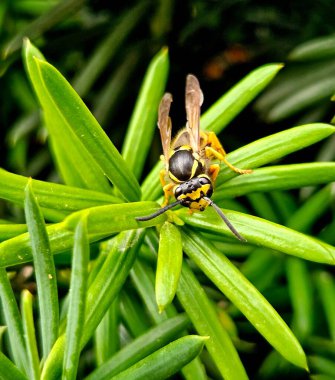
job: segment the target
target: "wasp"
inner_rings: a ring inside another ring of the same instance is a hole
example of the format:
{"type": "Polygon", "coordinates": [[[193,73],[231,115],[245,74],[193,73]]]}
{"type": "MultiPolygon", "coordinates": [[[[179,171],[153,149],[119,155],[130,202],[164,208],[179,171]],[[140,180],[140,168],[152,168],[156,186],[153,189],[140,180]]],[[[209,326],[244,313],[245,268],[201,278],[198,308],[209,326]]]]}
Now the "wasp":
{"type": "Polygon", "coordinates": [[[191,211],[204,211],[208,206],[212,206],[237,238],[241,241],[245,241],[216,204],[211,199],[214,190],[213,186],[220,170],[220,166],[212,161],[217,160],[225,163],[230,169],[239,174],[247,174],[253,171],[240,169],[232,165],[226,158],[226,153],[214,132],[200,131],[200,110],[204,98],[197,78],[193,75],[189,74],[186,79],[185,101],[187,120],[186,127],[181,130],[171,143],[171,135],[172,125],[169,113],[173,96],[169,93],[165,93],[160,103],[158,113],[158,126],[160,133],[163,151],[161,158],[166,166],[160,173],[160,180],[164,193],[164,201],[161,209],[151,215],[135,218],[139,221],[147,221],[178,205],[188,207],[191,211]],[[169,200],[173,196],[177,200],[169,205],[169,200]]]}

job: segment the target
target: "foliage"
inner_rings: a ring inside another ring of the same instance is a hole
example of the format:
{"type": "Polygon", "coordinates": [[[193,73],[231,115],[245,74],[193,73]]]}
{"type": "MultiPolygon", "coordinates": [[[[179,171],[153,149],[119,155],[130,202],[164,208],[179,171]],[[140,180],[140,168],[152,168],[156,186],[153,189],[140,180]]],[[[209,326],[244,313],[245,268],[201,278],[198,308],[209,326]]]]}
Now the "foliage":
{"type": "MultiPolygon", "coordinates": [[[[253,169],[253,174],[238,176],[222,164],[213,198],[248,243],[238,242],[212,209],[190,215],[185,208],[171,211],[147,222],[136,222],[135,217],[150,214],[159,208],[162,192],[159,182],[160,161],[148,169],[147,164],[152,161],[158,103],[166,87],[170,65],[168,48],[155,48],[156,52],[141,79],[142,83],[121,148],[117,148],[100,125],[108,120],[106,109],[112,89],[125,89],[131,64],[128,59],[100,92],[93,115],[80,96],[89,98],[90,90],[131,31],[152,6],[151,2],[138,2],[130,12],[121,13],[117,29],[111,30],[71,86],[57,68],[46,60],[36,46],[26,39],[23,48],[24,67],[43,113],[43,126],[46,130],[52,159],[62,184],[47,179],[39,180],[22,175],[29,171],[29,137],[39,123],[36,102],[28,100],[28,87],[22,87],[20,106],[27,111],[21,122],[10,130],[12,164],[19,174],[0,169],[0,196],[7,208],[0,226],[0,290],[2,323],[6,326],[0,357],[0,365],[11,378],[48,379],[115,379],[164,379],[179,373],[187,379],[244,379],[256,376],[269,379],[286,376],[305,378],[308,368],[313,374],[328,375],[334,373],[335,332],[334,313],[335,284],[330,265],[335,264],[333,196],[332,183],[335,179],[335,166],[325,144],[320,151],[328,159],[316,162],[291,163],[287,156],[298,157],[299,152],[332,136],[335,129],[331,124],[312,121],[264,136],[229,153],[227,158],[236,166],[253,169]],[[10,286],[31,267],[31,261],[36,278],[25,277],[22,292],[10,286]],[[21,295],[19,311],[16,295],[21,295]]],[[[253,70],[211,105],[201,117],[201,128],[218,134],[252,102],[269,84],[282,68],[283,64],[264,64],[253,70]]],[[[39,18],[4,46],[3,75],[11,77],[16,71],[22,80],[23,73],[13,65],[23,34],[36,39],[77,8],[84,12],[81,0],[66,2],[46,2],[39,18]]],[[[293,107],[281,106],[282,117],[271,118],[271,107],[263,96],[256,104],[256,109],[272,121],[289,118],[330,96],[332,87],[305,90],[307,66],[299,70],[301,90],[313,95],[307,101],[288,103],[293,107]]],[[[318,42],[291,52],[291,58],[309,60],[319,54],[325,82],[332,68],[327,60],[333,52],[327,39],[324,44],[318,42]]],[[[204,13],[184,30],[183,39],[205,25],[216,24],[215,12],[200,1],[192,5],[204,13]]],[[[289,99],[298,85],[287,69],[287,77],[273,84],[273,90],[289,99]]],[[[152,32],[158,39],[170,26],[158,23],[160,12],[168,10],[167,2],[161,1],[151,20],[152,32]]],[[[130,61],[139,60],[140,50],[133,49],[130,61]]],[[[315,70],[307,82],[312,85],[318,78],[315,70]]],[[[83,21],[81,13],[69,23],[83,21]]],[[[32,154],[33,161],[40,161],[39,155],[32,154]]]]}

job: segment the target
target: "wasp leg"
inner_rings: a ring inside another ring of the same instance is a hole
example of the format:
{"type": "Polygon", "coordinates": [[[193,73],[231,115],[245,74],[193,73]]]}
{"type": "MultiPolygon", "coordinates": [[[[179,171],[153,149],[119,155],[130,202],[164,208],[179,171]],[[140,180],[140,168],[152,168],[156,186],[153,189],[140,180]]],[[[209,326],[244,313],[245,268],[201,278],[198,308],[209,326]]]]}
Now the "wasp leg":
{"type": "Polygon", "coordinates": [[[166,184],[166,179],[165,181],[166,175],[166,170],[164,169],[163,168],[160,172],[160,181],[162,188],[163,186],[163,189],[166,184]]]}
{"type": "Polygon", "coordinates": [[[210,176],[212,183],[215,183],[215,181],[218,175],[220,170],[220,166],[217,164],[211,164],[208,170],[208,175],[210,176]]]}
{"type": "Polygon", "coordinates": [[[248,174],[252,172],[252,170],[248,169],[241,169],[236,167],[229,162],[226,158],[226,153],[217,137],[214,132],[208,132],[207,135],[207,143],[205,147],[205,151],[206,157],[211,159],[215,158],[223,162],[232,170],[240,174],[248,174]]]}
{"type": "Polygon", "coordinates": [[[174,195],[173,192],[173,187],[176,185],[173,183],[169,183],[163,187],[164,195],[164,201],[161,207],[166,207],[164,206],[168,205],[170,197],[174,195]]]}

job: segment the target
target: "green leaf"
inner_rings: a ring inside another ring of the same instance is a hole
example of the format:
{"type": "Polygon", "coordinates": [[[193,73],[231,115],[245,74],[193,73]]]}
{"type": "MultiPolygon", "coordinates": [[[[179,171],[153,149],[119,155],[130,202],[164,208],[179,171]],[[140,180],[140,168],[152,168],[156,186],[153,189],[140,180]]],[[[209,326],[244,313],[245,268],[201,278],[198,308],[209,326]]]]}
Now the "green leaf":
{"type": "Polygon", "coordinates": [[[254,170],[251,174],[245,175],[241,175],[232,179],[216,188],[215,196],[215,200],[244,195],[253,192],[266,192],[276,190],[284,190],[303,187],[306,186],[324,184],[335,181],[335,163],[310,163],[286,165],[275,166],[271,166],[254,170]]]}
{"type": "Polygon", "coordinates": [[[156,301],[160,312],[162,312],[172,301],[175,295],[178,285],[181,269],[183,256],[181,236],[178,228],[173,224],[169,222],[165,222],[161,228],[160,233],[160,238],[157,262],[156,277],[155,287],[156,301]]]}
{"type": "Polygon", "coordinates": [[[181,314],[166,320],[155,327],[152,328],[124,347],[105,363],[90,374],[85,380],[107,380],[124,370],[128,368],[145,357],[167,344],[173,339],[177,337],[185,328],[189,324],[189,320],[186,315],[181,314]]]}
{"type": "Polygon", "coordinates": [[[0,224],[0,241],[3,241],[14,237],[23,233],[27,231],[27,226],[24,224],[0,224]]]}
{"type": "MultiPolygon", "coordinates": [[[[253,169],[265,165],[296,151],[313,144],[331,135],[335,132],[335,127],[328,124],[317,123],[313,123],[289,129],[260,139],[255,141],[228,154],[227,159],[234,165],[241,168],[249,168],[253,169]]],[[[231,178],[238,176],[225,165],[221,165],[221,169],[216,184],[217,187],[231,178]]],[[[243,176],[246,177],[252,177],[253,173],[243,176]]]]}
{"type": "Polygon", "coordinates": [[[325,271],[319,271],[314,274],[315,280],[315,284],[317,288],[319,296],[321,300],[321,304],[324,311],[329,332],[334,343],[335,340],[335,322],[334,318],[335,308],[334,302],[335,292],[335,283],[334,278],[332,274],[325,271]]]}
{"type": "MultiPolygon", "coordinates": [[[[24,332],[21,318],[13,290],[9,281],[6,270],[0,267],[0,293],[2,312],[8,331],[10,346],[14,361],[18,369],[28,374],[27,354],[25,348],[24,332]]],[[[4,366],[8,364],[2,357],[4,366]]]]}
{"type": "MultiPolygon", "coordinates": [[[[94,242],[112,235],[119,232],[127,230],[153,226],[160,224],[166,220],[166,215],[162,215],[152,220],[145,222],[136,222],[135,217],[141,216],[145,213],[151,213],[158,208],[156,202],[136,202],[117,205],[112,205],[88,209],[71,214],[64,222],[54,224],[47,227],[47,231],[52,252],[55,254],[69,250],[73,247],[73,233],[77,224],[83,215],[87,214],[89,239],[90,242],[94,242]]],[[[32,260],[32,253],[29,239],[29,235],[26,233],[0,243],[0,267],[4,267],[8,266],[21,264],[32,260]]]]}
{"type": "Polygon", "coordinates": [[[148,154],[149,154],[156,125],[158,109],[159,104],[165,88],[169,68],[168,53],[167,48],[163,48],[152,60],[148,68],[140,90],[127,132],[122,150],[122,155],[130,168],[133,172],[136,178],[140,177],[148,154]]]}
{"type": "MultiPolygon", "coordinates": [[[[121,203],[120,199],[110,195],[95,191],[73,187],[37,180],[32,180],[33,189],[40,206],[43,207],[67,212],[74,211],[98,205],[114,203],[121,203]]],[[[0,169],[0,198],[19,204],[23,206],[24,200],[24,190],[28,182],[28,178],[0,169]]]]}
{"type": "Polygon", "coordinates": [[[108,183],[104,184],[105,176],[118,188],[124,198],[135,201],[140,195],[140,188],[134,176],[125,164],[121,156],[85,105],[63,76],[52,66],[40,58],[36,58],[36,49],[31,49],[27,42],[25,53],[27,66],[33,81],[37,82],[36,90],[48,120],[53,121],[51,135],[57,138],[53,143],[54,148],[60,146],[62,155],[66,153],[72,168],[71,173],[80,174],[85,187],[96,188],[94,181],[98,181],[100,190],[108,192],[108,183]]]}
{"type": "Polygon", "coordinates": [[[299,45],[292,50],[289,54],[288,59],[292,61],[309,61],[320,60],[335,57],[335,35],[327,35],[329,36],[324,36],[313,39],[299,45]]]}
{"type": "MultiPolygon", "coordinates": [[[[87,292],[85,324],[82,334],[81,341],[81,350],[91,337],[111,303],[119,293],[124,283],[135,260],[138,248],[138,245],[142,243],[143,230],[137,231],[125,231],[114,238],[106,249],[108,254],[104,263],[93,282],[91,283],[87,292]]],[[[45,363],[41,378],[43,380],[58,380],[61,373],[65,342],[65,334],[61,334],[57,340],[52,350],[45,363]]]]}
{"type": "Polygon", "coordinates": [[[4,380],[12,379],[19,380],[28,380],[28,377],[27,377],[19,370],[17,366],[15,366],[0,350],[0,365],[1,371],[0,378],[4,380]]]}
{"type": "Polygon", "coordinates": [[[35,330],[33,311],[33,297],[31,293],[26,289],[24,289],[21,294],[21,309],[23,324],[24,334],[27,350],[28,362],[30,367],[29,378],[32,380],[38,380],[40,377],[40,362],[37,345],[35,330]]]}
{"type": "Polygon", "coordinates": [[[333,59],[325,63],[321,61],[313,63],[309,63],[304,65],[294,65],[283,72],[273,84],[257,101],[255,105],[256,110],[262,114],[263,118],[271,122],[278,121],[277,117],[282,118],[289,116],[283,106],[289,111],[292,107],[296,109],[300,102],[306,103],[310,102],[313,106],[318,97],[330,97],[329,93],[323,93],[323,89],[327,89],[332,81],[326,83],[325,79],[332,79],[335,66],[335,60],[333,59]],[[294,102],[291,108],[288,99],[294,102]]]}
{"type": "Polygon", "coordinates": [[[313,299],[314,290],[312,286],[311,275],[308,270],[307,263],[297,258],[289,258],[286,262],[286,272],[288,284],[288,289],[290,296],[293,312],[293,319],[291,323],[292,328],[296,335],[301,341],[305,341],[306,338],[312,334],[314,326],[314,317],[316,317],[315,312],[314,314],[315,307],[313,299]]]}
{"type": "Polygon", "coordinates": [[[120,349],[120,345],[119,326],[120,322],[119,311],[119,297],[117,297],[112,303],[101,321],[98,326],[95,332],[94,337],[94,343],[95,361],[98,368],[109,359],[116,352],[120,349]]]}
{"type": "Polygon", "coordinates": [[[228,334],[224,329],[219,320],[214,308],[200,284],[186,263],[184,262],[178,290],[177,293],[178,298],[193,324],[199,334],[210,337],[205,343],[206,347],[224,379],[228,380],[233,379],[239,380],[248,379],[247,375],[236,350],[228,334]]]}
{"type": "Polygon", "coordinates": [[[217,134],[237,115],[267,86],[283,66],[283,64],[266,64],[256,69],[249,74],[238,83],[207,110],[205,114],[201,117],[200,124],[202,129],[208,131],[212,131],[217,134]]]}
{"type": "Polygon", "coordinates": [[[1,52],[1,55],[6,59],[20,49],[22,45],[22,40],[27,37],[34,39],[39,37],[47,30],[52,28],[56,24],[64,20],[71,15],[72,16],[83,4],[83,0],[70,0],[65,3],[61,2],[59,3],[48,12],[35,19],[33,22],[29,23],[27,27],[23,29],[21,27],[19,32],[7,43],[1,52]]]}
{"type": "Polygon", "coordinates": [[[84,327],[85,315],[85,307],[86,291],[88,275],[89,248],[86,225],[86,219],[85,217],[79,222],[75,231],[74,242],[70,288],[69,308],[68,313],[66,331],[66,340],[64,352],[63,371],[62,379],[76,379],[80,353],[80,344],[84,327]]]}
{"type": "Polygon", "coordinates": [[[194,335],[189,335],[176,340],[136,363],[131,367],[111,378],[111,380],[131,379],[133,380],[146,379],[151,378],[157,380],[162,380],[171,376],[177,372],[188,363],[194,359],[202,350],[204,343],[207,338],[194,335]]]}
{"type": "MultiPolygon", "coordinates": [[[[172,303],[161,313],[158,312],[157,304],[155,299],[154,284],[154,273],[152,268],[137,259],[130,273],[131,279],[147,310],[144,318],[147,318],[148,314],[153,323],[157,324],[161,323],[167,319],[173,317],[178,313],[172,303]]],[[[204,367],[198,357],[190,363],[182,369],[182,373],[186,380],[201,379],[205,379],[204,367]]],[[[156,240],[156,236],[148,231],[147,236],[153,246],[155,246],[156,240]]]]}
{"type": "MultiPolygon", "coordinates": [[[[259,245],[308,260],[328,264],[335,265],[335,247],[314,238],[280,225],[265,220],[257,217],[248,215],[233,211],[222,210],[241,235],[246,238],[249,243],[253,243],[259,245]]],[[[202,230],[227,235],[233,237],[231,232],[215,212],[209,207],[205,212],[189,215],[183,210],[178,211],[178,215],[188,224],[202,230]]]]}
{"type": "Polygon", "coordinates": [[[305,355],[299,343],[291,331],[286,324],[263,296],[258,291],[223,254],[216,249],[210,242],[189,229],[185,229],[182,234],[184,249],[187,254],[206,275],[235,305],[274,348],[285,358],[292,363],[300,367],[307,369],[307,364],[305,355]]]}
{"type": "Polygon", "coordinates": [[[59,170],[65,182],[70,185],[97,190],[108,193],[110,190],[110,185],[96,162],[83,146],[79,138],[75,135],[71,126],[64,117],[62,109],[56,106],[52,97],[43,81],[37,59],[44,62],[45,60],[41,53],[26,39],[24,43],[23,57],[27,73],[30,79],[39,101],[44,112],[44,117],[46,125],[51,141],[52,150],[59,170]]]}
{"type": "Polygon", "coordinates": [[[58,336],[59,318],[58,298],[56,274],[53,258],[43,217],[40,209],[33,192],[31,182],[29,180],[25,192],[25,213],[32,250],[39,301],[39,310],[41,322],[42,347],[43,357],[46,358],[58,336]]]}
{"type": "Polygon", "coordinates": [[[131,9],[127,8],[124,13],[106,37],[99,45],[85,65],[82,71],[77,75],[73,81],[73,86],[78,93],[83,97],[87,94],[92,86],[103,71],[113,60],[114,56],[121,47],[127,37],[141,19],[149,4],[147,1],[141,1],[133,7],[131,9]]]}

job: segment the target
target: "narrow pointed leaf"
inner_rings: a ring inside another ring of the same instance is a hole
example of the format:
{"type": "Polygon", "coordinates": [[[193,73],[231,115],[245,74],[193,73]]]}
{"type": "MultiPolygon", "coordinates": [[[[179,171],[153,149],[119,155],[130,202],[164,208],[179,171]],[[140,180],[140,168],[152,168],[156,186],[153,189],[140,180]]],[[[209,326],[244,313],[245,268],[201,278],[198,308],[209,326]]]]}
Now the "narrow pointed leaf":
{"type": "Polygon", "coordinates": [[[139,178],[142,172],[145,161],[150,151],[152,140],[156,127],[158,109],[159,103],[164,92],[169,68],[168,53],[167,49],[163,48],[153,59],[148,68],[140,90],[127,132],[122,150],[122,155],[129,167],[134,173],[136,178],[139,178]]]}
{"type": "MultiPolygon", "coordinates": [[[[275,223],[253,216],[248,215],[233,211],[223,210],[224,213],[241,235],[247,239],[247,242],[273,249],[281,252],[308,260],[328,264],[335,265],[335,247],[314,238],[275,223]]],[[[193,214],[192,216],[188,215],[182,210],[178,214],[186,223],[205,231],[227,235],[234,238],[231,232],[219,217],[211,208],[202,213],[193,214]]]]}
{"type": "MultiPolygon", "coordinates": [[[[87,292],[85,324],[81,340],[81,347],[82,349],[92,336],[96,328],[100,322],[111,303],[119,293],[124,283],[135,260],[138,248],[138,244],[142,243],[143,230],[138,231],[127,231],[120,234],[112,240],[111,247],[106,247],[109,254],[97,276],[90,285],[87,292]]],[[[50,354],[45,363],[41,378],[43,380],[58,380],[61,374],[65,343],[65,334],[63,333],[58,338],[50,354]]]]}
{"type": "Polygon", "coordinates": [[[29,378],[33,380],[38,380],[40,377],[40,362],[37,345],[35,329],[33,311],[33,297],[31,293],[26,289],[21,292],[21,309],[23,324],[25,341],[26,342],[28,361],[30,368],[29,378]]]}
{"type": "MultiPolygon", "coordinates": [[[[58,168],[64,180],[67,184],[84,188],[88,188],[108,193],[110,190],[110,186],[101,169],[95,160],[83,145],[81,141],[86,137],[83,133],[80,137],[75,135],[72,127],[65,118],[62,107],[57,107],[54,102],[52,96],[54,93],[50,94],[41,76],[38,62],[46,62],[41,53],[26,39],[24,42],[23,56],[26,70],[42,108],[46,126],[51,140],[51,148],[58,168]]],[[[66,105],[73,117],[76,112],[79,112],[79,108],[73,109],[70,103],[66,105]]],[[[55,89],[52,91],[59,91],[59,89],[55,89]]]]}
{"type": "Polygon", "coordinates": [[[274,348],[285,358],[292,363],[300,367],[307,369],[306,357],[299,343],[289,328],[279,315],[259,292],[222,253],[217,250],[211,243],[192,231],[184,229],[183,237],[184,249],[188,255],[197,265],[235,305],[274,348]]]}
{"type": "MultiPolygon", "coordinates": [[[[35,195],[41,207],[65,211],[74,211],[98,205],[114,203],[121,203],[120,199],[111,195],[95,191],[74,187],[66,186],[59,184],[43,181],[33,179],[32,182],[35,195]]],[[[24,201],[24,191],[28,181],[27,177],[22,176],[0,169],[0,198],[23,205],[24,201]]]]}
{"type": "MultiPolygon", "coordinates": [[[[166,220],[166,216],[162,215],[147,222],[137,222],[134,217],[143,216],[143,213],[148,214],[158,210],[159,208],[156,202],[136,202],[132,203],[127,203],[119,205],[110,205],[105,208],[94,208],[88,209],[71,214],[64,222],[58,223],[46,227],[49,238],[52,253],[55,254],[69,250],[73,247],[73,233],[77,224],[84,214],[88,214],[88,236],[90,242],[94,242],[122,231],[154,226],[162,223],[166,220]]],[[[0,267],[4,267],[8,266],[21,264],[32,260],[32,251],[28,233],[24,233],[13,238],[0,243],[0,267]]]]}
{"type": "Polygon", "coordinates": [[[284,190],[322,184],[326,184],[335,181],[335,163],[310,163],[298,164],[275,166],[271,166],[254,170],[250,175],[243,175],[236,177],[216,188],[215,199],[221,199],[239,196],[254,192],[267,192],[277,190],[284,190]]]}
{"type": "MultiPolygon", "coordinates": [[[[233,164],[242,168],[249,168],[253,169],[265,165],[296,151],[313,144],[331,135],[335,132],[335,127],[328,124],[316,123],[292,128],[260,139],[253,142],[228,154],[227,159],[233,164]]],[[[217,186],[231,178],[238,176],[227,167],[221,164],[221,169],[217,181],[217,186]]],[[[247,176],[252,176],[252,172],[251,174],[247,176]]]]}
{"type": "Polygon", "coordinates": [[[178,298],[191,320],[198,333],[205,336],[209,336],[209,340],[205,342],[206,347],[224,379],[229,380],[237,380],[248,379],[247,375],[236,350],[228,334],[221,324],[211,302],[207,297],[205,292],[186,263],[183,263],[183,267],[177,294],[178,298]]]}
{"type": "Polygon", "coordinates": [[[293,61],[308,61],[312,60],[312,61],[334,57],[335,57],[335,34],[330,34],[332,35],[315,38],[299,45],[291,51],[288,58],[293,61]]]}
{"type": "Polygon", "coordinates": [[[140,360],[149,355],[163,346],[169,343],[172,339],[177,337],[185,328],[189,324],[189,320],[186,315],[178,315],[178,316],[171,318],[152,328],[130,343],[114,355],[105,363],[90,374],[85,380],[108,380],[113,376],[131,366],[140,360]]]}
{"type": "Polygon", "coordinates": [[[71,277],[69,306],[66,331],[66,342],[64,351],[63,372],[62,379],[67,380],[76,379],[76,377],[81,349],[80,345],[85,318],[85,303],[88,274],[89,249],[86,226],[86,218],[84,217],[79,223],[75,231],[74,242],[71,277]]]}
{"type": "Polygon", "coordinates": [[[35,48],[32,52],[28,43],[25,51],[28,70],[33,78],[38,84],[36,88],[40,100],[44,99],[43,107],[47,114],[53,122],[57,116],[59,123],[52,125],[52,132],[57,133],[57,144],[63,146],[62,151],[65,155],[68,149],[71,153],[67,158],[72,159],[76,157],[76,161],[70,161],[74,172],[77,167],[77,173],[83,172],[82,178],[85,183],[86,174],[90,179],[87,187],[94,188],[94,178],[100,183],[102,191],[108,191],[107,185],[104,185],[105,176],[118,188],[125,199],[132,200],[138,199],[140,194],[140,188],[134,176],[125,164],[121,156],[85,105],[64,77],[52,66],[45,61],[36,53],[35,48]],[[79,162],[83,163],[78,170],[78,168],[79,162]],[[67,136],[66,141],[62,136],[67,136]],[[77,151],[73,150],[78,146],[77,151]]]}
{"type": "Polygon", "coordinates": [[[129,200],[138,200],[140,193],[140,188],[134,176],[125,163],[117,150],[82,101],[62,75],[52,66],[46,62],[38,60],[38,65],[42,78],[55,107],[62,113],[62,115],[69,125],[73,133],[78,137],[83,137],[79,140],[100,166],[103,173],[120,191],[123,196],[129,200]]]}
{"type": "Polygon", "coordinates": [[[121,18],[112,29],[96,49],[84,67],[76,77],[73,82],[73,86],[80,96],[85,97],[94,83],[109,63],[113,61],[113,57],[118,50],[122,45],[124,41],[141,19],[145,11],[147,10],[149,2],[145,1],[138,3],[132,8],[127,8],[121,18]]]}
{"type": "Polygon", "coordinates": [[[30,181],[27,186],[25,192],[25,214],[28,227],[29,237],[31,242],[39,301],[39,310],[41,322],[42,347],[43,357],[46,358],[58,336],[59,318],[58,297],[56,277],[56,273],[49,241],[43,217],[40,209],[33,192],[30,181]]]}
{"type": "Polygon", "coordinates": [[[10,379],[21,380],[28,380],[28,377],[27,377],[19,370],[17,366],[12,362],[0,351],[0,365],[1,371],[0,378],[4,380],[10,379]],[[6,374],[5,376],[4,378],[4,374],[6,374]]]}
{"type": "Polygon", "coordinates": [[[199,355],[207,338],[194,335],[195,336],[190,335],[178,339],[169,344],[143,359],[126,370],[112,377],[111,380],[123,380],[130,379],[135,380],[151,378],[157,380],[163,380],[171,376],[177,372],[188,363],[192,361],[197,355],[199,355]]]}
{"type": "Polygon", "coordinates": [[[156,301],[160,312],[164,310],[167,305],[171,303],[175,295],[178,285],[181,270],[183,254],[181,236],[178,228],[173,224],[169,222],[165,222],[161,228],[160,233],[160,238],[157,262],[156,277],[155,287],[156,301]]]}
{"type": "Polygon", "coordinates": [[[283,64],[267,64],[256,69],[249,74],[239,82],[229,91],[224,95],[215,103],[211,106],[201,118],[201,128],[205,130],[211,131],[218,133],[248,104],[267,86],[283,66],[283,64]]]}
{"type": "Polygon", "coordinates": [[[18,369],[28,374],[27,354],[25,348],[24,332],[21,318],[13,290],[9,281],[6,270],[0,267],[0,293],[2,313],[4,316],[4,320],[7,326],[10,344],[14,361],[18,369]]]}

